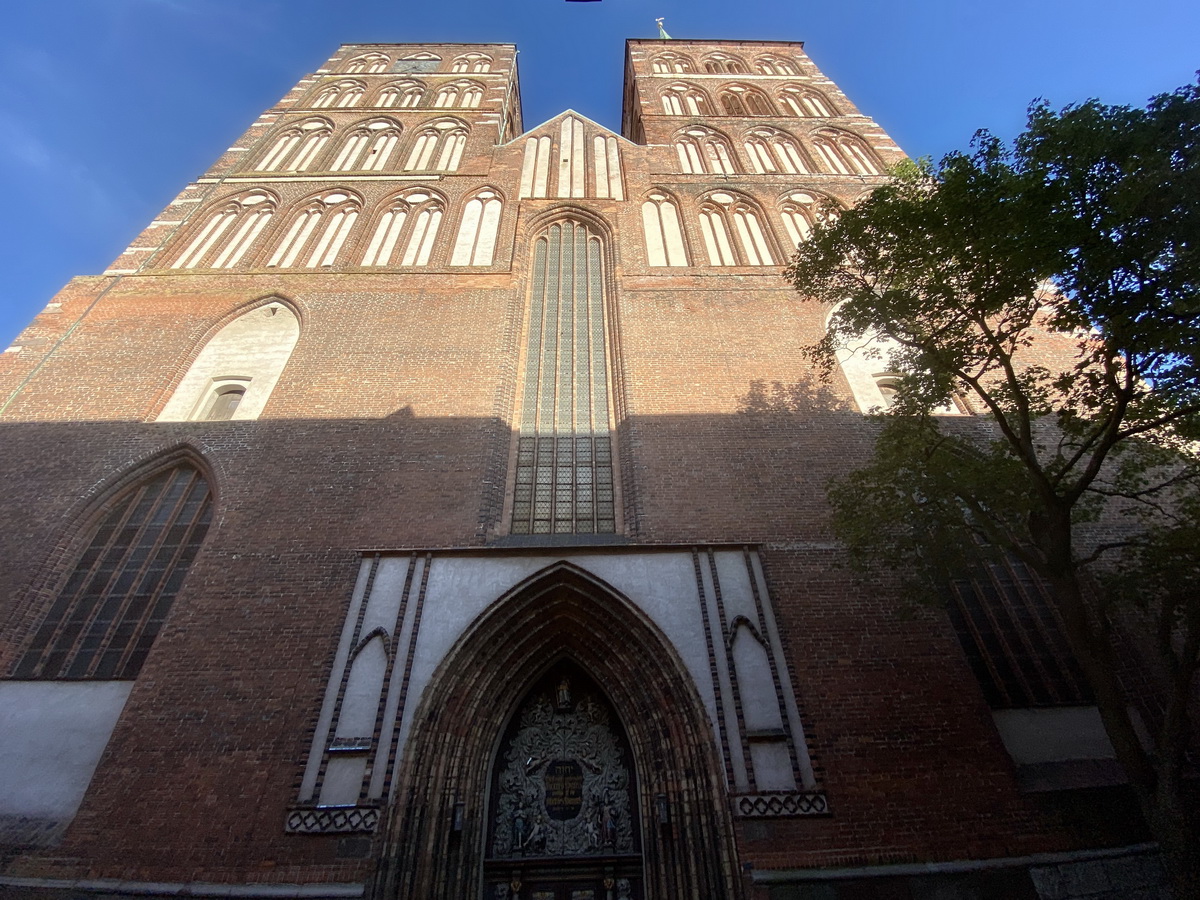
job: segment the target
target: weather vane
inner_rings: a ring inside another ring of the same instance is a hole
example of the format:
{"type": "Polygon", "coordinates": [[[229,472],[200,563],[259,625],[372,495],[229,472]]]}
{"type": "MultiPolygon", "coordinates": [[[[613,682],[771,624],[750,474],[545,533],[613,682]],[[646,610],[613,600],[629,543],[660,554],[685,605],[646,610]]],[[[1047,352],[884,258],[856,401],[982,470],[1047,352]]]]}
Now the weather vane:
{"type": "Polygon", "coordinates": [[[660,38],[665,39],[671,39],[671,36],[666,31],[663,25],[664,20],[663,16],[655,19],[660,38]]]}

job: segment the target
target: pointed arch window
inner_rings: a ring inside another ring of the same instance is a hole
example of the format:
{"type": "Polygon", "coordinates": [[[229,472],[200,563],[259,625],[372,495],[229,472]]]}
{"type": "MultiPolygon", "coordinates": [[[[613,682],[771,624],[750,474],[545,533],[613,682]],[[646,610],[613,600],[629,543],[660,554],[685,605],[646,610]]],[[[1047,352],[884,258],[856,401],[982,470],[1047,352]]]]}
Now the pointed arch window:
{"type": "Polygon", "coordinates": [[[329,140],[333,130],[331,123],[324,119],[310,119],[289,127],[279,134],[256,168],[260,171],[303,171],[308,169],[329,140]]]}
{"type": "Polygon", "coordinates": [[[327,87],[320,91],[312,103],[312,108],[350,108],[358,105],[365,92],[365,87],[361,82],[353,81],[342,81],[327,87]]]}
{"type": "Polygon", "coordinates": [[[359,126],[346,138],[331,167],[332,171],[385,171],[400,139],[401,130],[399,124],[389,119],[378,119],[359,126]]]}
{"type": "Polygon", "coordinates": [[[476,82],[464,81],[445,85],[438,89],[433,105],[438,108],[458,107],[463,108],[478,108],[484,95],[484,88],[476,82]]]}
{"type": "Polygon", "coordinates": [[[826,97],[819,91],[792,86],[787,86],[779,92],[779,98],[792,115],[804,117],[832,117],[837,115],[837,111],[826,97]]]}
{"type": "Polygon", "coordinates": [[[654,191],[647,196],[641,207],[642,218],[647,250],[647,261],[649,266],[687,266],[689,263],[677,204],[673,198],[661,191],[654,191]]]}
{"type": "Polygon", "coordinates": [[[362,261],[364,266],[427,266],[445,210],[445,203],[441,197],[423,189],[413,189],[393,198],[380,218],[362,261]]]}
{"type": "Polygon", "coordinates": [[[704,64],[706,72],[712,74],[749,74],[748,68],[742,60],[723,54],[712,54],[706,58],[704,64]]]}
{"type": "Polygon", "coordinates": [[[196,468],[183,464],[155,473],[106,503],[102,514],[91,528],[75,564],[12,674],[18,678],[119,680],[136,678],[167,617],[211,523],[212,504],[207,481],[196,468]]]}
{"type": "Polygon", "coordinates": [[[706,93],[695,85],[681,84],[674,84],[665,89],[661,97],[665,112],[670,115],[691,115],[695,116],[710,115],[712,110],[711,103],[706,93]]]}
{"type": "Polygon", "coordinates": [[[424,97],[424,87],[416,81],[404,81],[390,84],[381,89],[375,105],[384,108],[414,108],[420,105],[424,97]]]}
{"type": "Polygon", "coordinates": [[[760,75],[774,75],[793,76],[799,74],[796,64],[790,60],[775,56],[763,56],[756,59],[755,66],[760,75]]]}
{"type": "Polygon", "coordinates": [[[450,263],[453,266],[486,266],[492,264],[502,209],[502,202],[498,193],[489,188],[479,192],[465,204],[463,215],[450,263]]]}
{"type": "Polygon", "coordinates": [[[829,170],[836,174],[877,175],[882,174],[882,166],[860,138],[841,132],[824,132],[812,138],[814,145],[829,170]]]}
{"type": "Polygon", "coordinates": [[[700,208],[700,226],[711,266],[763,266],[775,264],[766,230],[765,220],[758,208],[747,198],[723,192],[715,192],[706,198],[700,208]]]}
{"type": "Polygon", "coordinates": [[[473,52],[457,57],[453,62],[451,71],[455,73],[485,73],[490,72],[493,61],[491,57],[483,53],[473,52]]]}
{"type": "Polygon", "coordinates": [[[425,170],[446,171],[455,171],[461,159],[467,136],[467,126],[456,120],[443,120],[429,124],[418,133],[404,166],[404,170],[415,171],[425,170]]]}
{"type": "Polygon", "coordinates": [[[390,60],[388,56],[378,53],[369,53],[354,58],[346,63],[343,71],[349,74],[368,73],[379,73],[387,71],[390,60]]]}
{"type": "Polygon", "coordinates": [[[657,74],[670,73],[689,73],[693,71],[693,64],[690,58],[678,54],[664,53],[652,59],[652,71],[657,74]]]}
{"type": "Polygon", "coordinates": [[[801,191],[793,191],[780,200],[779,209],[789,240],[789,246],[795,247],[810,238],[813,225],[831,213],[822,211],[822,203],[829,203],[809,193],[801,191]]]}
{"type": "Polygon", "coordinates": [[[733,152],[728,140],[724,135],[712,129],[696,126],[678,133],[674,141],[682,172],[689,174],[731,174],[735,172],[733,152]]]}
{"type": "Polygon", "coordinates": [[[600,235],[582,222],[567,220],[550,225],[534,240],[525,380],[522,394],[511,532],[518,534],[614,533],[616,529],[614,474],[611,434],[608,364],[606,348],[605,253],[600,235]]]}
{"type": "Polygon", "coordinates": [[[255,190],[227,199],[203,219],[204,224],[169,267],[178,269],[205,268],[231,268],[237,265],[255,243],[275,212],[278,199],[266,192],[255,190]]]}
{"type": "Polygon", "coordinates": [[[332,266],[358,217],[361,203],[357,197],[335,190],[310,199],[296,215],[267,263],[269,267],[292,267],[297,265],[309,268],[332,266]]]}
{"type": "Polygon", "coordinates": [[[759,174],[764,174],[781,172],[791,174],[807,174],[812,170],[797,141],[785,132],[769,128],[757,128],[748,133],[744,142],[744,148],[754,171],[759,174]]]}
{"type": "Polygon", "coordinates": [[[773,110],[765,94],[758,90],[740,85],[733,85],[725,88],[720,95],[721,104],[725,114],[731,116],[744,116],[773,115],[773,110]]]}

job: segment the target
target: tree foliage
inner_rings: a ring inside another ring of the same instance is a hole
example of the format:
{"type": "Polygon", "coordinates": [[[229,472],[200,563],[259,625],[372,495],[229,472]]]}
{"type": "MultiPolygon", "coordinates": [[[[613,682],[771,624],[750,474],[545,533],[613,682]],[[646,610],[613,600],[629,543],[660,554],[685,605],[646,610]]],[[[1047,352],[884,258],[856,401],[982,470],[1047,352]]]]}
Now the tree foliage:
{"type": "Polygon", "coordinates": [[[882,425],[873,463],[830,487],[838,529],[857,563],[900,568],[927,582],[947,577],[968,553],[1014,554],[1043,578],[1150,826],[1167,856],[1178,895],[1194,897],[1200,889],[1200,854],[1182,785],[1200,654],[1200,85],[1155,97],[1145,109],[1087,103],[1055,112],[1042,102],[1030,109],[1027,129],[1010,146],[981,131],[970,153],[951,154],[938,165],[907,163],[857,207],[826,216],[785,272],[803,299],[835,307],[826,336],[809,351],[828,375],[846,350],[878,337],[889,370],[900,373],[897,398],[882,425]],[[1153,724],[1153,748],[1142,747],[1118,679],[1112,634],[1120,602],[1141,613],[1167,676],[1164,716],[1153,724]],[[933,414],[955,395],[980,415],[964,419],[933,414]]]}

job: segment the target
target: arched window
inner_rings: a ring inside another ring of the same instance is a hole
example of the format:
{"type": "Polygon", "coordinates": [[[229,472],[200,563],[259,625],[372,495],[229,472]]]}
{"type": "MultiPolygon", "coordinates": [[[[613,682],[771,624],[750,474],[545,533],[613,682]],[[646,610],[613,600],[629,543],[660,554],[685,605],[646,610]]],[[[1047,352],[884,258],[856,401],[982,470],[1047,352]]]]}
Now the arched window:
{"type": "Polygon", "coordinates": [[[332,133],[332,124],[324,119],[316,118],[303,121],[290,126],[280,132],[268,151],[255,168],[260,171],[303,171],[308,169],[327,143],[332,133]]]}
{"type": "Polygon", "coordinates": [[[381,73],[387,71],[390,60],[389,56],[379,53],[368,53],[352,59],[345,64],[343,71],[349,74],[368,73],[381,73]]]}
{"type": "Polygon", "coordinates": [[[419,83],[414,81],[402,81],[389,84],[380,90],[375,106],[387,108],[393,107],[404,108],[411,108],[419,106],[423,99],[425,91],[423,86],[419,83]]]}
{"type": "Polygon", "coordinates": [[[463,108],[478,108],[485,92],[483,86],[475,82],[467,81],[461,81],[444,85],[438,89],[434,102],[434,106],[440,108],[458,107],[463,108]]]}
{"type": "Polygon", "coordinates": [[[689,262],[677,205],[673,198],[661,191],[652,191],[646,198],[641,207],[642,218],[647,250],[647,261],[649,266],[687,266],[689,262]]]}
{"type": "Polygon", "coordinates": [[[419,131],[404,166],[404,170],[415,171],[425,170],[448,171],[456,170],[461,159],[467,136],[467,128],[465,124],[456,120],[441,120],[429,124],[419,131]]]}
{"type": "Polygon", "coordinates": [[[791,174],[808,174],[811,170],[808,162],[797,141],[789,135],[776,129],[768,128],[756,128],[747,133],[744,143],[744,147],[754,172],[761,174],[781,172],[791,174]]]}
{"type": "Polygon", "coordinates": [[[156,421],[255,419],[261,414],[289,359],[300,333],[299,320],[287,305],[277,300],[270,300],[234,318],[208,340],[200,351],[159,415],[156,421]]]}
{"type": "Polygon", "coordinates": [[[393,199],[380,217],[362,262],[366,266],[423,266],[428,263],[434,242],[445,211],[445,204],[442,198],[424,189],[417,188],[403,193],[393,199]]]}
{"type": "Polygon", "coordinates": [[[743,61],[724,54],[713,54],[704,59],[705,72],[712,74],[749,74],[749,70],[743,61]]]}
{"type": "Polygon", "coordinates": [[[731,85],[723,89],[720,95],[721,104],[725,114],[732,116],[763,115],[773,115],[774,113],[766,96],[759,90],[741,85],[731,85]]]}
{"type": "Polygon", "coordinates": [[[254,244],[274,214],[278,198],[262,190],[254,190],[227,199],[199,218],[203,225],[175,260],[170,264],[170,268],[231,268],[236,266],[254,244]]]}
{"type": "Polygon", "coordinates": [[[158,472],[106,500],[56,598],[13,672],[16,678],[121,680],[136,678],[163,624],[206,535],[212,516],[212,503],[207,481],[193,465],[181,464],[158,472]]]}
{"type": "Polygon", "coordinates": [[[711,104],[706,93],[696,86],[682,83],[676,83],[666,88],[661,96],[665,112],[671,115],[689,115],[698,116],[711,114],[711,104]]]}
{"type": "Polygon", "coordinates": [[[822,93],[813,89],[791,85],[782,89],[779,93],[779,98],[792,115],[806,117],[832,117],[837,115],[835,108],[822,93]]]}
{"type": "Polygon", "coordinates": [[[548,225],[534,240],[530,285],[530,309],[511,530],[519,534],[615,533],[616,525],[606,338],[606,299],[605,254],[601,236],[585,223],[568,219],[548,225]]]}
{"type": "Polygon", "coordinates": [[[693,71],[692,61],[687,57],[672,53],[664,53],[655,57],[652,61],[652,72],[657,73],[689,73],[693,71]]]}
{"type": "Polygon", "coordinates": [[[502,202],[497,192],[485,188],[466,203],[450,263],[454,266],[486,266],[492,263],[502,208],[502,202]]]}
{"type": "Polygon", "coordinates": [[[838,174],[879,175],[884,171],[874,155],[859,137],[842,132],[824,131],[813,137],[813,144],[830,172],[838,174]]]}
{"type": "Polygon", "coordinates": [[[787,232],[790,246],[795,247],[810,237],[813,225],[824,217],[832,214],[822,210],[822,204],[828,202],[809,193],[801,191],[794,191],[781,198],[779,205],[780,214],[787,232]]]}
{"type": "Polygon", "coordinates": [[[787,59],[775,56],[763,56],[756,59],[755,66],[759,74],[770,75],[798,75],[799,71],[795,63],[787,59]]]}
{"type": "Polygon", "coordinates": [[[378,119],[361,125],[352,131],[345,140],[331,167],[335,171],[385,171],[400,139],[401,130],[399,124],[389,119],[378,119]]]}
{"type": "Polygon", "coordinates": [[[490,73],[493,60],[490,56],[477,52],[473,52],[454,58],[451,71],[455,73],[490,73]]]}
{"type": "Polygon", "coordinates": [[[707,196],[700,207],[700,226],[711,266],[762,266],[774,264],[763,216],[756,206],[747,198],[723,192],[715,192],[707,196]]]}
{"type": "Polygon", "coordinates": [[[309,199],[295,215],[289,227],[267,263],[269,267],[290,267],[299,265],[310,268],[332,266],[358,217],[362,202],[355,196],[335,190],[309,199]]]}
{"type": "Polygon", "coordinates": [[[731,174],[735,172],[733,153],[727,138],[715,130],[695,125],[678,133],[674,141],[682,172],[690,174],[731,174]]]}
{"type": "Polygon", "coordinates": [[[355,81],[340,81],[319,91],[311,105],[314,108],[348,108],[356,106],[361,100],[366,90],[362,83],[355,81]]]}

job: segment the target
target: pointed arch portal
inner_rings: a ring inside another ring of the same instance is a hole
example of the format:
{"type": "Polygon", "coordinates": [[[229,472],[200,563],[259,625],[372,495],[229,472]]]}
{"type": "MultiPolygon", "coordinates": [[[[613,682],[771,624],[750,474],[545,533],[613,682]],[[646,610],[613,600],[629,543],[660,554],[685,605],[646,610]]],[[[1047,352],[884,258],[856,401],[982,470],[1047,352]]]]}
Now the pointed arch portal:
{"type": "Polygon", "coordinates": [[[436,670],[414,717],[390,819],[376,896],[457,900],[480,897],[490,900],[645,900],[688,896],[736,898],[741,893],[719,759],[701,699],[676,652],[655,625],[629,601],[592,574],[563,561],[527,579],[495,604],[461,637],[436,670]]]}

